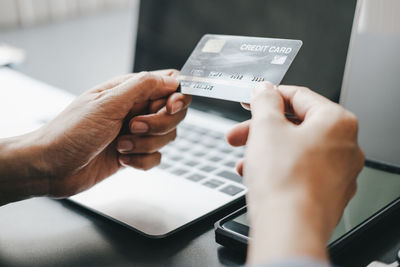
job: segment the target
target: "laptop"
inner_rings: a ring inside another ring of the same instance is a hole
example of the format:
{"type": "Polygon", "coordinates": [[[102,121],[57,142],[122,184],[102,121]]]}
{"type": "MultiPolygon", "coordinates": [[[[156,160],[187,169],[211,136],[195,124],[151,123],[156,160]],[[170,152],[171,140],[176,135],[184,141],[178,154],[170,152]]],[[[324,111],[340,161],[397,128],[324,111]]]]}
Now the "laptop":
{"type": "MultiPolygon", "coordinates": [[[[255,0],[251,1],[233,0],[205,0],[201,1],[171,0],[167,1],[147,0],[141,2],[134,54],[134,71],[170,68],[181,68],[202,35],[208,33],[294,39],[303,40],[303,47],[285,77],[283,83],[307,86],[333,100],[338,102],[356,5],[356,0],[255,0]]],[[[192,105],[185,120],[178,128],[178,138],[161,150],[163,156],[160,166],[146,172],[128,168],[121,171],[85,192],[72,197],[71,200],[89,209],[152,238],[166,237],[208,216],[243,200],[247,190],[235,170],[235,165],[243,156],[243,148],[233,148],[228,145],[224,136],[237,122],[248,119],[251,115],[237,103],[205,98],[194,97],[192,105]]]]}
{"type": "Polygon", "coordinates": [[[384,2],[367,0],[360,0],[357,16],[358,21],[353,28],[348,63],[347,61],[340,102],[343,106],[355,113],[359,120],[360,129],[359,134],[359,142],[367,157],[367,165],[400,174],[400,122],[399,118],[400,110],[400,92],[399,88],[400,80],[399,72],[400,68],[400,58],[397,50],[400,46],[400,18],[398,13],[400,9],[400,2],[396,0],[388,0],[384,2]]]}

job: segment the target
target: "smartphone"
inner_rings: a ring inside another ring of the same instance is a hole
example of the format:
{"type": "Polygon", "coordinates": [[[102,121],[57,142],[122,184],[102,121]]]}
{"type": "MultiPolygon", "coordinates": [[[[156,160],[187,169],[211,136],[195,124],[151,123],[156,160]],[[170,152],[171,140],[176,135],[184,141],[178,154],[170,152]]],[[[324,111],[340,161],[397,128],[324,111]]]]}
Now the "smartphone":
{"type": "MultiPolygon", "coordinates": [[[[364,167],[357,180],[358,187],[357,192],[346,208],[340,221],[332,235],[327,245],[331,255],[340,253],[346,243],[379,222],[382,218],[400,214],[400,174],[397,172],[389,172],[369,167],[364,167]]],[[[236,250],[245,250],[249,239],[249,225],[247,217],[246,206],[219,221],[215,225],[216,241],[220,244],[236,250]]]]}

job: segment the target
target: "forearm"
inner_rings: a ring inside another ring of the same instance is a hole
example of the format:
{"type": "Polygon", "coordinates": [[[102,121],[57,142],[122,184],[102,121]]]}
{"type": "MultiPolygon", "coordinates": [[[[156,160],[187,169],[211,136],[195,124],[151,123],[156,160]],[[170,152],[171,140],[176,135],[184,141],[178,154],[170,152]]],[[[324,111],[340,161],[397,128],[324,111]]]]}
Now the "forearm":
{"type": "Polygon", "coordinates": [[[278,260],[283,260],[292,257],[308,257],[324,261],[328,261],[326,250],[327,228],[321,215],[318,205],[315,205],[307,196],[297,192],[287,192],[286,194],[273,196],[265,200],[264,203],[257,203],[257,205],[262,205],[262,209],[257,209],[258,213],[253,218],[251,233],[251,241],[249,249],[249,263],[256,264],[271,262],[278,260]]]}
{"type": "Polygon", "coordinates": [[[46,177],[46,163],[43,159],[44,147],[41,145],[40,138],[36,132],[21,136],[4,139],[0,139],[0,206],[4,205],[8,203],[25,199],[36,196],[46,195],[48,191],[48,177],[46,177]]]}

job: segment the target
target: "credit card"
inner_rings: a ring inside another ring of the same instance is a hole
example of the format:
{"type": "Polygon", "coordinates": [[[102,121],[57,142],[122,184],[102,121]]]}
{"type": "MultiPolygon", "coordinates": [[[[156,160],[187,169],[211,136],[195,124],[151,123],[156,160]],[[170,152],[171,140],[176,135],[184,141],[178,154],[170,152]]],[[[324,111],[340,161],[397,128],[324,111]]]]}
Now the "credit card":
{"type": "Polygon", "coordinates": [[[276,85],[279,85],[302,45],[302,41],[297,40],[251,37],[242,36],[220,35],[206,34],[201,39],[187,61],[184,65],[178,77],[180,84],[182,93],[187,94],[240,102],[249,103],[252,90],[258,82],[268,81],[276,85]]]}

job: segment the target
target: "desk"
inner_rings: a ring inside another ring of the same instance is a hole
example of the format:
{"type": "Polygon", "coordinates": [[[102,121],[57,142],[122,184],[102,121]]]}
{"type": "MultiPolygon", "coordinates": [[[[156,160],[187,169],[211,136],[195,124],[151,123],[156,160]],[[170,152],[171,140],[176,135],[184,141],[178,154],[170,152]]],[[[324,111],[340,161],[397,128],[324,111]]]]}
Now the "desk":
{"type": "MultiPolygon", "coordinates": [[[[57,201],[44,198],[38,198],[8,205],[0,208],[0,266],[146,266],[225,266],[240,265],[244,263],[244,256],[224,248],[215,243],[214,238],[213,223],[209,220],[196,225],[170,239],[162,240],[151,240],[143,237],[125,228],[84,210],[76,207],[65,201],[57,201]]],[[[389,240],[395,236],[400,237],[400,228],[396,232],[388,233],[383,232],[373,245],[360,252],[353,249],[363,244],[353,244],[347,260],[340,260],[347,266],[361,266],[371,259],[380,259],[387,262],[393,261],[395,250],[400,244],[389,240]]]]}
{"type": "MultiPolygon", "coordinates": [[[[240,265],[244,263],[245,255],[223,248],[214,242],[213,223],[236,208],[234,207],[200,222],[167,239],[151,240],[75,205],[65,200],[53,200],[45,198],[37,198],[7,205],[0,208],[0,266],[217,266],[240,265]]],[[[52,118],[72,100],[73,96],[7,69],[0,69],[0,98],[3,102],[0,107],[0,137],[15,135],[37,127],[36,123],[40,123],[40,118],[52,118]],[[31,120],[32,126],[21,122],[31,120]],[[2,111],[1,108],[6,108],[7,113],[2,111]]],[[[340,259],[334,259],[346,266],[360,266],[374,259],[378,259],[388,262],[393,261],[395,250],[400,247],[400,228],[389,228],[385,226],[379,233],[377,237],[373,237],[373,242],[367,241],[354,240],[340,259]]],[[[397,217],[395,224],[400,225],[400,216],[397,217]]]]}

